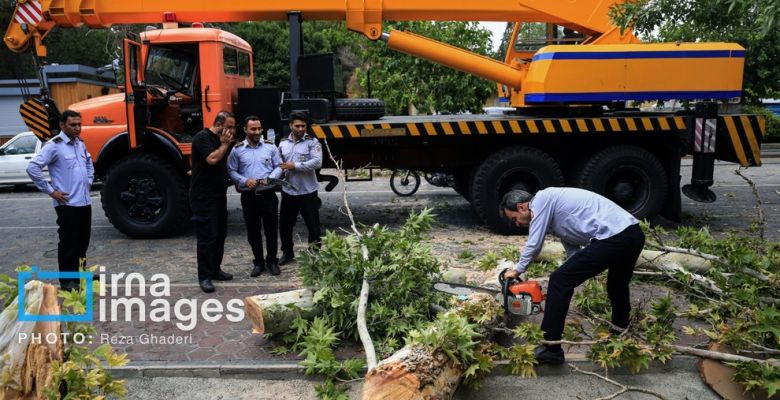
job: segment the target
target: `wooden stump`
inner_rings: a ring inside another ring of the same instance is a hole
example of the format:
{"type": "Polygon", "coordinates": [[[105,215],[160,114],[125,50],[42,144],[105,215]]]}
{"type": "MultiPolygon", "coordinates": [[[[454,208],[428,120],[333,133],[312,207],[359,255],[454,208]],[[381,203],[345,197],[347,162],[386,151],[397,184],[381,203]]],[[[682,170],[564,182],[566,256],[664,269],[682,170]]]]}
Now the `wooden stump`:
{"type": "MultiPolygon", "coordinates": [[[[61,327],[59,322],[36,322],[32,330],[29,334],[34,340],[29,341],[23,353],[11,352],[10,345],[0,350],[4,354],[21,354],[21,358],[10,361],[9,365],[21,365],[19,384],[13,383],[0,387],[0,400],[35,399],[45,399],[44,390],[51,382],[53,371],[50,364],[55,360],[62,361],[64,347],[61,337],[61,327]]],[[[43,285],[42,290],[43,295],[40,306],[36,313],[42,315],[60,315],[60,310],[57,298],[57,288],[51,285],[43,285]]],[[[15,324],[23,324],[21,321],[15,324]]]]}
{"type": "Polygon", "coordinates": [[[292,321],[299,315],[308,320],[312,319],[321,314],[321,309],[315,306],[313,298],[314,292],[308,288],[279,293],[258,295],[245,298],[245,310],[252,324],[252,333],[259,334],[267,333],[272,334],[281,333],[289,330],[292,321]]]}

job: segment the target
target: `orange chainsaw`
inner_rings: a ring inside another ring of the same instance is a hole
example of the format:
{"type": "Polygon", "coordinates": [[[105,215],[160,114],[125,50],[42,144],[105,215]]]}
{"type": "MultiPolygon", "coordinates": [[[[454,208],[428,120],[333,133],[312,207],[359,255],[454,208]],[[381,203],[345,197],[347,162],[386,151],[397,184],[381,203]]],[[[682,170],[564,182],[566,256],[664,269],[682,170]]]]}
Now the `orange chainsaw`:
{"type": "Polygon", "coordinates": [[[544,299],[541,286],[538,281],[522,281],[515,278],[505,279],[506,268],[499,275],[500,290],[447,282],[435,282],[434,289],[438,291],[458,296],[464,300],[468,295],[477,292],[486,293],[495,297],[497,301],[503,305],[506,313],[514,315],[525,316],[539,314],[542,310],[541,303],[544,299]]]}

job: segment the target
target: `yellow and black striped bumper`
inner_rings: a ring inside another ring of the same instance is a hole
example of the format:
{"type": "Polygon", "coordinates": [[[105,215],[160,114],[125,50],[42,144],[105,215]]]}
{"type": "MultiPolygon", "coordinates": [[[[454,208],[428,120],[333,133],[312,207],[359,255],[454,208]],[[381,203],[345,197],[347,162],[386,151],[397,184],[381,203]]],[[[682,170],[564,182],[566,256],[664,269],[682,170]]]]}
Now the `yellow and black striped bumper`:
{"type": "Polygon", "coordinates": [[[20,105],[20,113],[24,122],[33,133],[43,142],[51,138],[54,134],[50,128],[49,117],[49,113],[42,100],[38,99],[31,99],[20,105]]]}
{"type": "Polygon", "coordinates": [[[739,164],[744,167],[755,166],[761,166],[760,146],[763,140],[766,126],[766,122],[764,117],[756,115],[724,115],[719,118],[718,141],[719,145],[716,148],[716,157],[721,160],[734,162],[739,164]],[[724,146],[719,143],[729,143],[731,146],[724,146]]]}
{"type": "Polygon", "coordinates": [[[579,118],[527,119],[473,119],[453,121],[431,121],[388,123],[346,123],[316,125],[312,126],[312,132],[320,139],[326,138],[331,139],[374,137],[394,137],[405,136],[409,137],[432,136],[483,135],[551,134],[556,133],[648,132],[668,132],[684,130],[686,126],[683,116],[650,116],[646,117],[579,118]]]}

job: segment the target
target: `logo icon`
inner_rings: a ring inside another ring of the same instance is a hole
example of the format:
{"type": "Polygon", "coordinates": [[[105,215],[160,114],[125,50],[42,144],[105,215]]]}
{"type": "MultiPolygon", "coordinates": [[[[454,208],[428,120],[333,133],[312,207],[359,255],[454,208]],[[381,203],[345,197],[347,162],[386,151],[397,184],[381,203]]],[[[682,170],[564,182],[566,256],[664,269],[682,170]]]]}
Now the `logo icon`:
{"type": "Polygon", "coordinates": [[[92,322],[93,318],[93,292],[92,281],[93,273],[88,271],[80,272],[38,271],[40,270],[34,265],[30,271],[19,272],[18,277],[18,321],[25,322],[92,322]],[[86,310],[84,314],[62,314],[58,315],[46,314],[42,315],[38,314],[27,314],[25,311],[26,298],[25,300],[25,282],[34,279],[84,279],[87,283],[85,287],[86,302],[85,306],[86,310]]]}

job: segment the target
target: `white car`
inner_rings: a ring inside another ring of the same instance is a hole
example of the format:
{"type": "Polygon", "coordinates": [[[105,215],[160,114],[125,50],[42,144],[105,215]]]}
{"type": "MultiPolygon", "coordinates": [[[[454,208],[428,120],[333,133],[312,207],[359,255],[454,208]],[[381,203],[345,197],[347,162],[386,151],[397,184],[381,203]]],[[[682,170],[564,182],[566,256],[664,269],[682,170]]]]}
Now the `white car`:
{"type": "MultiPolygon", "coordinates": [[[[10,184],[19,185],[23,185],[33,183],[25,171],[30,161],[41,149],[42,143],[33,133],[28,131],[20,133],[4,144],[0,148],[0,185],[10,184]]],[[[45,171],[45,176],[48,181],[48,171],[45,171]]]]}

